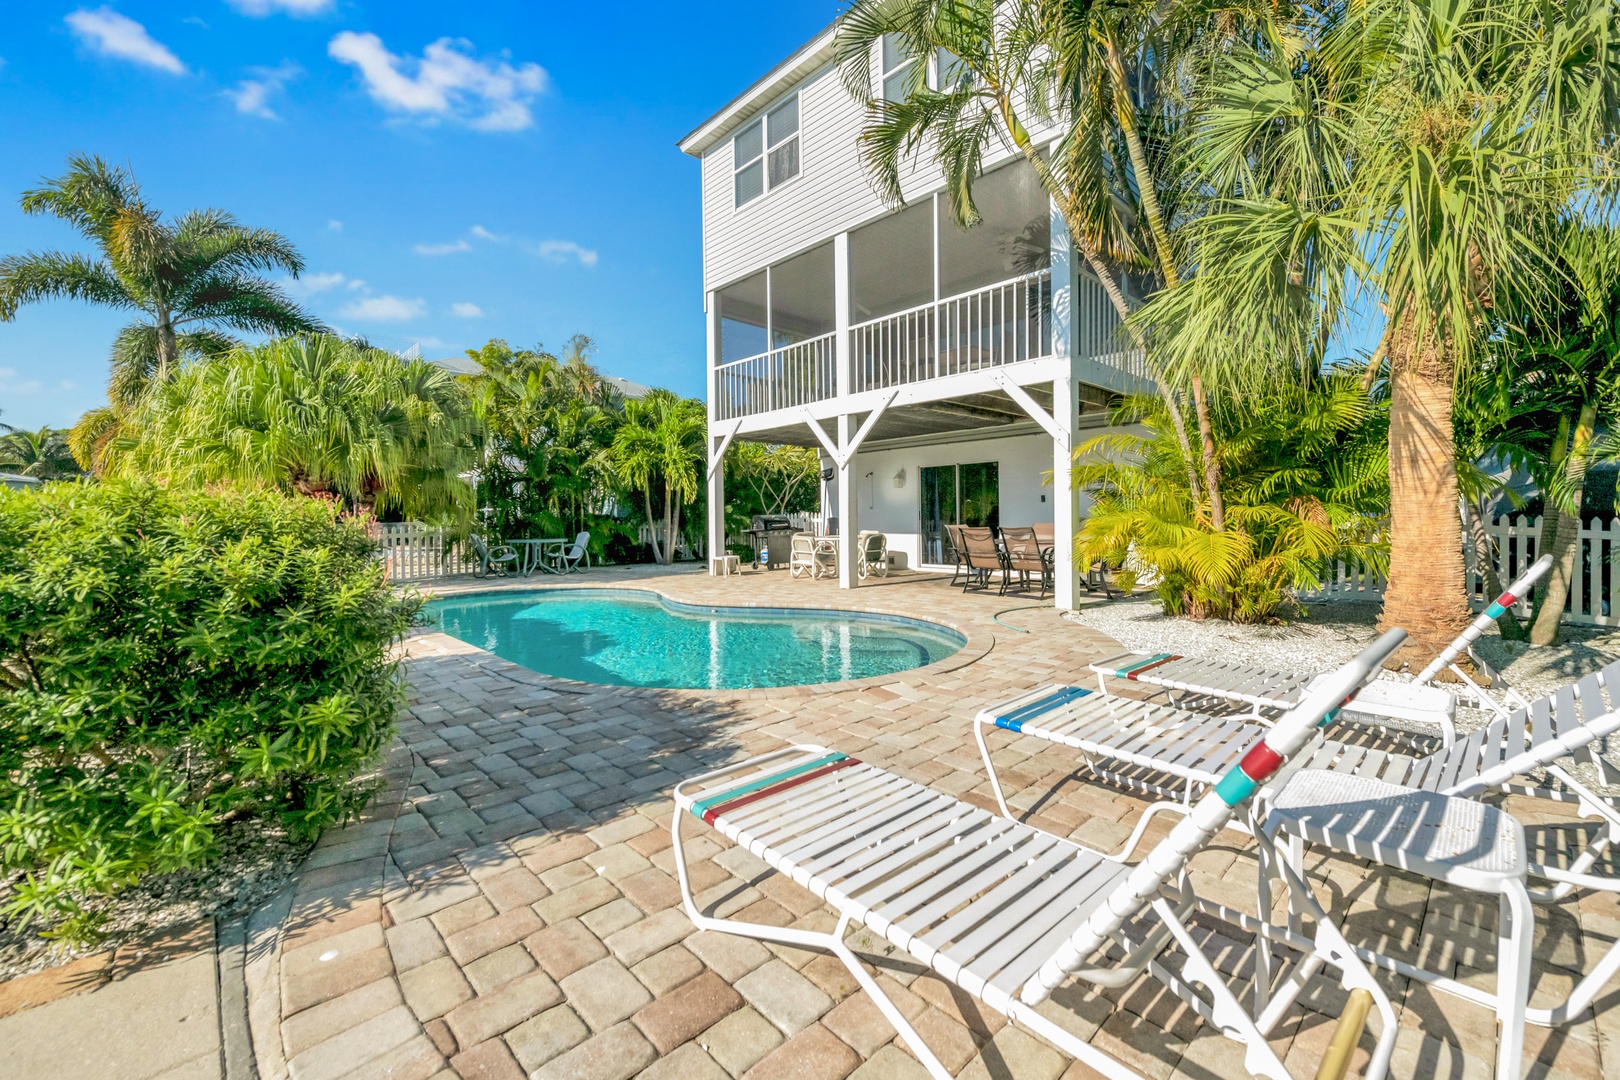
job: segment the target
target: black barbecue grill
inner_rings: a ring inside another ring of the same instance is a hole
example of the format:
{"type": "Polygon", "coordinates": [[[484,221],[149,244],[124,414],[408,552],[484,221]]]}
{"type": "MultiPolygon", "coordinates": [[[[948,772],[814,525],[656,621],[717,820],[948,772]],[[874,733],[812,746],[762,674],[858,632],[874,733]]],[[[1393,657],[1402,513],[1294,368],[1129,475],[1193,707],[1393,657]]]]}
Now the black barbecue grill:
{"type": "Polygon", "coordinates": [[[755,561],[760,562],[763,554],[765,564],[772,568],[788,565],[791,553],[791,538],[796,529],[788,517],[775,515],[753,515],[748,533],[755,550],[755,561]]]}

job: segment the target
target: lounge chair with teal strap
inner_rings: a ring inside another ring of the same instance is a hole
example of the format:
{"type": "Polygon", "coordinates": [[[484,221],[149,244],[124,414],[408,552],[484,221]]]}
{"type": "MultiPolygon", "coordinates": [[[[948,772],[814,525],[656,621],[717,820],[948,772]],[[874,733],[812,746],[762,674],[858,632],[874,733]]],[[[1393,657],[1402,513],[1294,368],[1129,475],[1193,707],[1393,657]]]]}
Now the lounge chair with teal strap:
{"type": "MultiPolygon", "coordinates": [[[[1314,935],[1306,938],[1261,926],[1257,934],[1306,949],[1292,975],[1258,1017],[1250,1013],[1201,947],[1186,923],[1196,904],[1183,874],[1189,859],[1209,843],[1288,757],[1312,741],[1319,723],[1374,673],[1405,636],[1394,630],[1316,688],[1259,738],[1142,860],[1134,865],[993,814],[822,746],[793,746],[677,784],[672,839],[683,904],[697,928],[829,951],[841,960],[936,1080],[950,1075],[843,940],[852,922],[865,926],[983,1003],[1109,1078],[1140,1078],[1140,1072],[1079,1038],[1037,1008],[1070,979],[1111,987],[1126,986],[1146,969],[1221,1031],[1244,1045],[1248,1073],[1280,1080],[1290,1075],[1266,1037],[1312,975],[1327,964],[1359,1005],[1377,1007],[1379,1030],[1366,1075],[1374,1080],[1386,1074],[1396,1034],[1396,1018],[1387,996],[1288,864],[1278,867],[1286,883],[1301,887],[1293,902],[1313,920],[1314,935]],[[683,849],[683,825],[690,817],[700,820],[828,903],[839,915],[835,931],[826,934],[715,917],[700,911],[693,896],[683,849]],[[1173,946],[1186,956],[1178,972],[1162,963],[1173,946]],[[1115,945],[1125,958],[1115,963],[1106,954],[1115,945]]],[[[1360,1033],[1353,1020],[1346,1036],[1352,1044],[1360,1033]]]]}

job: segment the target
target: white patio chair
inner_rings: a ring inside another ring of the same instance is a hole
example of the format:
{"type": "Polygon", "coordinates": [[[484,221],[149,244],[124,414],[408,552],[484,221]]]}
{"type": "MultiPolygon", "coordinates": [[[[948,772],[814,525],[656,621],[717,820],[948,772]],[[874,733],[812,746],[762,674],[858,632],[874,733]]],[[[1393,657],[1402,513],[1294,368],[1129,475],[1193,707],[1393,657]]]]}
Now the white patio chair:
{"type": "Polygon", "coordinates": [[[814,537],[805,533],[795,533],[791,540],[789,567],[791,577],[798,577],[807,572],[813,579],[818,576],[818,566],[816,558],[816,547],[814,537]]]}
{"type": "MultiPolygon", "coordinates": [[[[1287,709],[1316,676],[1212,659],[1200,659],[1165,653],[1128,652],[1092,663],[1089,669],[1097,675],[1099,688],[1108,693],[1110,677],[1170,691],[1235,701],[1250,705],[1257,717],[1265,709],[1287,709]]],[[[1429,685],[1440,672],[1450,669],[1481,705],[1501,716],[1511,711],[1486,692],[1454,662],[1545,574],[1553,561],[1546,555],[1531,566],[1409,683],[1382,680],[1366,688],[1358,699],[1366,711],[1387,720],[1421,722],[1441,704],[1429,685]]],[[[1453,738],[1454,701],[1442,723],[1445,742],[1453,738]]],[[[1527,703],[1509,690],[1509,702],[1516,707],[1527,703]]]]}
{"type": "Polygon", "coordinates": [[[863,531],[859,533],[857,541],[858,551],[857,573],[860,580],[865,580],[870,574],[885,578],[888,572],[886,534],[878,531],[863,531]]]}
{"type": "MultiPolygon", "coordinates": [[[[1381,1027],[1366,1075],[1376,1080],[1386,1073],[1396,1034],[1395,1014],[1384,992],[1307,889],[1292,901],[1314,917],[1313,938],[1258,925],[1257,935],[1306,948],[1287,982],[1259,1016],[1247,1012],[1185,923],[1195,904],[1183,873],[1190,857],[1205,846],[1287,758],[1310,741],[1319,722],[1370,676],[1405,636],[1393,630],[1313,691],[1247,751],[1240,762],[1136,866],[990,813],[842,754],[816,746],[795,746],[677,784],[671,838],[684,907],[697,928],[830,951],[842,961],[927,1069],[938,1080],[950,1075],[843,940],[851,922],[862,924],[966,992],[1109,1078],[1143,1075],[1068,1031],[1037,1008],[1070,977],[1108,987],[1124,986],[1148,969],[1215,1027],[1244,1044],[1247,1072],[1277,1080],[1290,1076],[1266,1037],[1313,973],[1330,964],[1358,1007],[1346,1012],[1346,1042],[1355,1043],[1368,1000],[1378,1009],[1381,1027]],[[839,914],[835,931],[824,933],[711,917],[697,909],[682,848],[682,823],[690,813],[828,903],[839,914]],[[1172,943],[1186,955],[1182,971],[1173,973],[1160,962],[1172,943]],[[1117,963],[1102,954],[1113,944],[1125,950],[1117,963]]],[[[1289,884],[1299,884],[1290,865],[1278,866],[1289,884]]]]}
{"type": "Polygon", "coordinates": [[[589,530],[578,533],[572,544],[558,551],[556,568],[559,573],[580,572],[589,567],[588,545],[590,537],[589,530]]]}
{"type": "MultiPolygon", "coordinates": [[[[1597,818],[1604,825],[1565,868],[1526,862],[1527,873],[1549,884],[1529,891],[1532,901],[1555,901],[1578,889],[1620,891],[1620,882],[1587,872],[1620,837],[1620,812],[1570,773],[1567,760],[1590,765],[1604,784],[1612,774],[1596,750],[1600,740],[1620,729],[1620,662],[1615,663],[1421,758],[1321,736],[1278,773],[1261,802],[1269,808],[1271,795],[1297,770],[1319,770],[1448,797],[1470,798],[1498,790],[1573,804],[1576,816],[1597,818]],[[1546,770],[1560,788],[1521,782],[1535,769],[1546,770]]],[[[1152,791],[1171,800],[1151,805],[1127,841],[1126,852],[1139,842],[1153,816],[1166,811],[1185,813],[1198,793],[1220,780],[1265,727],[1252,719],[1213,717],[1163,704],[1107,696],[1077,687],[1048,686],[982,711],[975,717],[974,732],[1002,814],[1011,818],[984,734],[997,728],[1076,749],[1094,776],[1132,789],[1152,791]]],[[[1563,1003],[1551,1008],[1526,1009],[1519,986],[1501,984],[1494,995],[1384,955],[1362,950],[1363,958],[1496,1010],[1508,1040],[1513,1024],[1560,1025],[1581,1014],[1620,968],[1619,942],[1577,984],[1563,1003]]],[[[1503,921],[1498,943],[1503,954],[1517,951],[1534,924],[1522,917],[1503,921]]],[[[1343,704],[1346,712],[1358,706],[1369,685],[1343,704]]],[[[1253,833],[1253,822],[1231,821],[1228,825],[1253,833]]],[[[1241,916],[1224,908],[1211,911],[1236,922],[1241,916]]],[[[1509,888],[1497,883],[1485,889],[1505,897],[1509,888]]]]}
{"type": "Polygon", "coordinates": [[[469,539],[476,561],[473,575],[481,579],[492,575],[505,577],[509,570],[518,569],[519,554],[515,548],[510,545],[498,545],[491,548],[484,539],[476,534],[470,534],[469,539]]]}

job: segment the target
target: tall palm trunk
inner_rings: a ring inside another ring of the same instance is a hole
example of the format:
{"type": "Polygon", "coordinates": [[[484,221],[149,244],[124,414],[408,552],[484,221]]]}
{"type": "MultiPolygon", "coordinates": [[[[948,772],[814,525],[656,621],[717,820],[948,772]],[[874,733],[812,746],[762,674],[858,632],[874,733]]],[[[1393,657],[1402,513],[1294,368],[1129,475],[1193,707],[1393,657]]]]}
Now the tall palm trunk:
{"type": "Polygon", "coordinates": [[[646,514],[653,553],[655,563],[664,564],[665,561],[661,552],[651,496],[651,486],[649,482],[643,489],[646,514]]]}
{"type": "MultiPolygon", "coordinates": [[[[1140,132],[1123,61],[1115,43],[1110,40],[1106,46],[1106,66],[1113,84],[1116,112],[1136,181],[1137,190],[1154,248],[1162,280],[1167,288],[1175,288],[1181,280],[1163,211],[1140,132]]],[[[1201,447],[1204,486],[1208,495],[1212,528],[1218,532],[1225,532],[1224,502],[1220,488],[1220,470],[1206,398],[1201,378],[1195,375],[1191,381],[1201,447]]],[[[1200,501],[1197,482],[1192,487],[1194,502],[1200,501]]],[[[1188,451],[1183,435],[1183,451],[1188,451]]]]}
{"type": "Polygon", "coordinates": [[[159,306],[156,312],[155,324],[156,334],[156,369],[151,383],[161,385],[172,375],[178,360],[178,344],[170,312],[165,307],[159,306]]]}
{"type": "Polygon", "coordinates": [[[1389,475],[1391,500],[1390,571],[1380,624],[1383,629],[1399,627],[1409,632],[1410,655],[1424,662],[1445,647],[1471,620],[1465,597],[1465,577],[1453,430],[1454,360],[1446,345],[1439,343],[1431,330],[1419,337],[1408,313],[1392,337],[1389,355],[1391,378],[1391,406],[1389,426],[1389,475]]]}
{"type": "Polygon", "coordinates": [[[665,549],[665,565],[672,564],[675,558],[674,495],[667,481],[664,487],[665,502],[664,509],[665,549]]]}
{"type": "Polygon", "coordinates": [[[1536,610],[1530,633],[1531,644],[1535,646],[1555,645],[1559,642],[1561,619],[1569,594],[1579,543],[1581,494],[1595,430],[1597,404],[1589,400],[1582,405],[1571,433],[1567,416],[1561,421],[1553,450],[1554,471],[1562,473],[1573,496],[1576,511],[1572,513],[1549,493],[1544,510],[1542,532],[1538,544],[1538,554],[1554,556],[1553,566],[1538,591],[1536,610]]]}
{"type": "Polygon", "coordinates": [[[1225,532],[1224,501],[1221,493],[1219,461],[1216,454],[1210,415],[1201,378],[1195,375],[1191,380],[1201,445],[1205,487],[1208,493],[1212,528],[1216,532],[1225,532]]]}

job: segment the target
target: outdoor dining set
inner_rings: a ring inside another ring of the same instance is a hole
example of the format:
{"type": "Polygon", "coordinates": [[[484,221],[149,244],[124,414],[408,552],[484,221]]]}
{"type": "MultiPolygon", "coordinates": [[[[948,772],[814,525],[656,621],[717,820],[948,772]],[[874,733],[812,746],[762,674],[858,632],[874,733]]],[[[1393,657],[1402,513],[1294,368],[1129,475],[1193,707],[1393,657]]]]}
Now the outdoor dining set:
{"type": "MultiPolygon", "coordinates": [[[[1012,591],[1028,591],[1037,582],[1042,600],[1054,586],[1056,560],[1054,523],[1038,522],[1026,527],[976,527],[961,525],[944,525],[955,559],[952,584],[962,579],[963,591],[988,589],[999,573],[999,596],[1012,591]]],[[[1082,579],[1088,591],[1109,591],[1105,566],[1094,562],[1082,579]]]]}
{"type": "Polygon", "coordinates": [[[582,572],[589,568],[589,531],[582,531],[571,541],[566,538],[527,538],[511,539],[493,546],[475,533],[469,539],[474,568],[472,572],[475,577],[504,576],[514,573],[527,577],[537,573],[561,575],[573,572],[582,572]]]}

